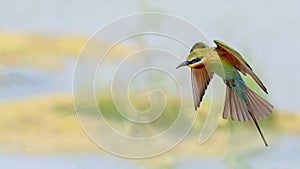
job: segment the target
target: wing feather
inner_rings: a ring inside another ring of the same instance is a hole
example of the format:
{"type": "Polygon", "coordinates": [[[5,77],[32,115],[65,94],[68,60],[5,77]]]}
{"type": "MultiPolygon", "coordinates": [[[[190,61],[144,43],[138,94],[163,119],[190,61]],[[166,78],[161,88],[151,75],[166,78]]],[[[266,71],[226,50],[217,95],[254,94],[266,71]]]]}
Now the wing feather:
{"type": "Polygon", "coordinates": [[[265,93],[268,93],[266,88],[259,78],[257,76],[252,70],[252,69],[242,56],[235,50],[224,43],[220,41],[216,40],[214,42],[217,46],[216,50],[221,59],[231,64],[238,70],[245,75],[248,74],[252,77],[255,81],[262,89],[265,93]]]}
{"type": "Polygon", "coordinates": [[[204,67],[205,68],[197,69],[192,68],[191,71],[191,76],[193,92],[193,96],[194,102],[195,110],[200,107],[200,104],[204,95],[208,85],[213,76],[213,73],[209,71],[204,67]]]}

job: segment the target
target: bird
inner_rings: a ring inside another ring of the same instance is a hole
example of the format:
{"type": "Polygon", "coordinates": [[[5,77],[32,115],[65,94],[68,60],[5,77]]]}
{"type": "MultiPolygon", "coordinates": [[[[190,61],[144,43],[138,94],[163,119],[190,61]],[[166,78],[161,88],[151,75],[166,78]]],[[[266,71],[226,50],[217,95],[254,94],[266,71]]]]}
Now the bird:
{"type": "Polygon", "coordinates": [[[254,72],[250,65],[246,61],[239,52],[220,40],[213,40],[217,47],[211,47],[203,42],[198,42],[191,48],[190,52],[185,61],[178,65],[175,69],[185,66],[191,67],[191,74],[192,88],[195,111],[199,108],[206,90],[211,80],[215,74],[222,78],[226,86],[225,102],[222,117],[227,120],[230,116],[233,121],[253,121],[266,147],[269,146],[257,121],[264,119],[272,113],[273,105],[264,99],[247,86],[241,75],[250,75],[265,93],[268,94],[267,89],[262,82],[254,72]]]}

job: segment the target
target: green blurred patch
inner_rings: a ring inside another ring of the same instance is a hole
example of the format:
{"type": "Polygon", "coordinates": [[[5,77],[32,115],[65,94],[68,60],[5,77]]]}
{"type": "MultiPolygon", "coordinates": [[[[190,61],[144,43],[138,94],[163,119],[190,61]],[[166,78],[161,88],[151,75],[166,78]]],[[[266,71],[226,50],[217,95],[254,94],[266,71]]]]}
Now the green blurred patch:
{"type": "MultiPolygon", "coordinates": [[[[161,116],[156,120],[152,122],[156,124],[158,126],[169,126],[171,125],[173,121],[175,121],[178,115],[180,108],[180,100],[178,99],[170,99],[166,102],[166,106],[163,112],[161,112],[161,116]]],[[[116,121],[123,120],[124,118],[117,110],[113,101],[110,97],[100,99],[99,100],[99,108],[103,114],[105,118],[116,120],[116,121]]],[[[133,109],[131,106],[138,106],[134,108],[138,109],[141,107],[142,111],[146,111],[145,108],[146,108],[145,104],[148,104],[147,108],[150,108],[150,104],[148,100],[138,99],[139,101],[137,104],[133,105],[129,105],[123,106],[122,110],[126,110],[129,106],[133,109]]],[[[141,112],[140,112],[138,113],[143,113],[141,112]]]]}

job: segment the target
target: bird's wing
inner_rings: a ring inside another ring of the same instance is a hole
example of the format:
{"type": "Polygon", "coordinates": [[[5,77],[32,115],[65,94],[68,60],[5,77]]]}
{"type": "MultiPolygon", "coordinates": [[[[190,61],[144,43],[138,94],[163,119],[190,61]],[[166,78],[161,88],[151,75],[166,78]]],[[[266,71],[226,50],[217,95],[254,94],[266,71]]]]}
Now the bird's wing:
{"type": "Polygon", "coordinates": [[[213,76],[213,72],[208,71],[205,67],[204,67],[200,69],[196,69],[192,68],[191,71],[191,75],[193,95],[195,110],[200,107],[200,102],[202,101],[203,95],[204,95],[208,85],[210,81],[213,76]]]}
{"type": "Polygon", "coordinates": [[[220,58],[225,61],[231,64],[238,70],[244,74],[244,75],[249,74],[262,89],[265,93],[268,93],[266,88],[261,81],[252,70],[252,69],[250,66],[240,54],[235,50],[226,44],[220,41],[216,40],[214,40],[214,42],[217,46],[216,50],[220,58]]]}

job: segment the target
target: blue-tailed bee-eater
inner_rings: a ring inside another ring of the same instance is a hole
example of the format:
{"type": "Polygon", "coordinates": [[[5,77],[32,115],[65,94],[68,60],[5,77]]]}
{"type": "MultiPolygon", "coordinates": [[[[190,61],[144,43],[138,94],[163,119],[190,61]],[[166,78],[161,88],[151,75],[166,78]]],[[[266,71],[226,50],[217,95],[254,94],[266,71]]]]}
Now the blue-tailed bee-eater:
{"type": "Polygon", "coordinates": [[[266,88],[261,81],[253,71],[251,67],[239,53],[231,47],[221,41],[215,40],[214,42],[217,47],[210,47],[206,44],[202,42],[199,42],[194,45],[191,50],[185,61],[178,66],[177,67],[187,66],[191,68],[191,76],[193,92],[193,95],[195,110],[199,107],[208,85],[214,74],[216,74],[222,78],[226,86],[226,95],[223,113],[223,118],[227,119],[230,114],[232,120],[247,121],[251,121],[253,120],[266,146],[268,146],[267,142],[258,124],[258,120],[261,120],[267,117],[272,111],[273,106],[267,101],[261,97],[248,87],[240,74],[246,75],[250,75],[265,93],[268,93],[266,88]]]}

